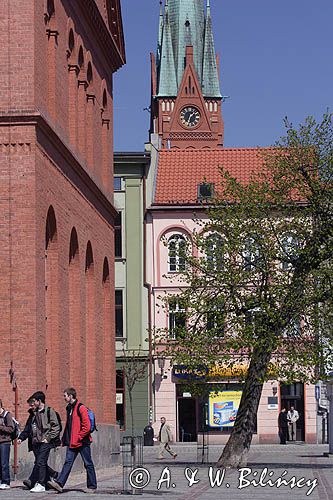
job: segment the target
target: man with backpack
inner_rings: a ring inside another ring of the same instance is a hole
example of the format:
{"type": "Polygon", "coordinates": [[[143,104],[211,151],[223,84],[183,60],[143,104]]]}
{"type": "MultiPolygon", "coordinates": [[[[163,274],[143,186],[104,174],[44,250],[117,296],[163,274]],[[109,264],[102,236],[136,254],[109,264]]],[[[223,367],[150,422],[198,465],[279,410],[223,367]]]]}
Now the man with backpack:
{"type": "Polygon", "coordinates": [[[97,489],[97,482],[95,470],[91,455],[91,450],[90,446],[92,441],[91,433],[94,429],[94,425],[91,421],[88,408],[77,400],[76,390],[73,388],[67,388],[64,392],[64,398],[67,404],[66,410],[67,414],[67,419],[65,428],[62,439],[62,444],[67,447],[65,462],[61,471],[56,480],[51,478],[47,485],[59,492],[63,492],[63,488],[67,481],[76,458],[80,454],[84,463],[85,468],[87,472],[87,489],[92,492],[97,489]]]}
{"type": "MultiPolygon", "coordinates": [[[[18,437],[18,444],[20,444],[27,439],[28,441],[28,450],[29,452],[33,451],[32,437],[32,421],[34,417],[35,411],[34,399],[30,398],[27,401],[29,407],[28,412],[29,415],[24,428],[18,437]]],[[[23,481],[24,486],[26,486],[30,491],[35,485],[36,479],[34,475],[34,469],[29,478],[23,481]]],[[[47,481],[51,477],[57,477],[58,473],[54,470],[47,464],[47,481]]],[[[61,428],[61,422],[56,411],[60,426],[61,428]]],[[[47,412],[51,413],[49,406],[47,412]]],[[[35,451],[35,459],[37,459],[37,454],[35,451]]]]}
{"type": "Polygon", "coordinates": [[[10,448],[12,439],[12,435],[15,430],[15,426],[13,418],[10,412],[6,411],[1,400],[0,401],[0,480],[1,478],[0,490],[10,489],[10,470],[9,466],[10,452],[10,448]]]}
{"type": "MultiPolygon", "coordinates": [[[[22,437],[25,439],[30,436],[32,449],[35,456],[35,464],[31,475],[29,479],[32,487],[29,492],[38,493],[45,492],[45,486],[48,479],[48,460],[51,449],[58,445],[60,440],[59,438],[61,430],[61,423],[58,415],[54,409],[45,404],[45,394],[39,390],[33,394],[29,399],[33,410],[29,425],[28,435],[23,434],[19,436],[18,444],[22,442],[22,437]]],[[[28,418],[27,425],[30,420],[28,418]]]]}

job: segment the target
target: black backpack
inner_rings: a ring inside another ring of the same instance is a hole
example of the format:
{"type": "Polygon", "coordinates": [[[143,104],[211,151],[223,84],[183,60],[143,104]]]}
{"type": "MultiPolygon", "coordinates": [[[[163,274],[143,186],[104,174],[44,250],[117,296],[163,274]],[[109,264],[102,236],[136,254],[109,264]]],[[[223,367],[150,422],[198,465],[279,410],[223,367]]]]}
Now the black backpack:
{"type": "MultiPolygon", "coordinates": [[[[59,414],[56,410],[54,410],[57,418],[60,429],[58,436],[51,440],[50,443],[53,447],[57,447],[61,446],[62,443],[61,442],[60,436],[62,429],[62,423],[61,418],[59,414]]],[[[50,412],[51,408],[49,406],[47,409],[47,413],[48,423],[50,423],[50,412]]]]}

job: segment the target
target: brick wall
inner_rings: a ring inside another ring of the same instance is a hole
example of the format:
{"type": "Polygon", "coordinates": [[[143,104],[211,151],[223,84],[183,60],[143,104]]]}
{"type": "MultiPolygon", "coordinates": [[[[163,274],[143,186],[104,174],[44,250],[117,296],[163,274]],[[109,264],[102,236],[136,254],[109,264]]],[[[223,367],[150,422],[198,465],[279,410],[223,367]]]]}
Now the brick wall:
{"type": "Polygon", "coordinates": [[[64,408],[62,392],[67,385],[76,385],[80,398],[95,409],[99,422],[115,424],[114,286],[114,265],[113,232],[114,217],[112,176],[113,172],[112,74],[117,68],[111,54],[106,57],[97,23],[98,15],[89,18],[82,13],[83,5],[90,2],[64,2],[60,0],[48,1],[4,0],[0,4],[0,31],[2,42],[0,59],[0,314],[1,356],[0,360],[1,396],[9,409],[13,409],[14,394],[10,386],[8,372],[12,361],[18,382],[20,419],[25,414],[27,397],[37,389],[46,391],[48,402],[59,410],[64,408]]]}

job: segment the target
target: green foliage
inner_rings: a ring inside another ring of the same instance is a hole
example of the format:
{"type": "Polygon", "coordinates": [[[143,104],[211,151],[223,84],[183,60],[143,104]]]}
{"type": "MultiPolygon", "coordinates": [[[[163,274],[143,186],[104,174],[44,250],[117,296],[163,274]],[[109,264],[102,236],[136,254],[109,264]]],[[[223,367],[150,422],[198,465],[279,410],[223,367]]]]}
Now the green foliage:
{"type": "MultiPolygon", "coordinates": [[[[319,125],[311,117],[297,129],[286,121],[286,134],[274,147],[258,151],[262,165],[260,172],[253,174],[249,183],[245,185],[235,179],[221,166],[221,184],[212,205],[196,219],[197,230],[192,235],[192,243],[181,247],[181,261],[184,265],[177,276],[182,276],[179,297],[187,314],[182,331],[178,331],[176,341],[170,341],[167,330],[156,332],[156,344],[162,346],[174,365],[179,364],[194,368],[198,366],[212,367],[219,361],[230,367],[248,362],[261,351],[269,354],[270,363],[266,362],[264,379],[275,377],[288,381],[313,381],[322,375],[322,368],[332,363],[332,278],[333,222],[332,212],[333,138],[332,114],[326,113],[319,125]]],[[[162,298],[167,309],[171,300],[170,296],[162,298]]]]}

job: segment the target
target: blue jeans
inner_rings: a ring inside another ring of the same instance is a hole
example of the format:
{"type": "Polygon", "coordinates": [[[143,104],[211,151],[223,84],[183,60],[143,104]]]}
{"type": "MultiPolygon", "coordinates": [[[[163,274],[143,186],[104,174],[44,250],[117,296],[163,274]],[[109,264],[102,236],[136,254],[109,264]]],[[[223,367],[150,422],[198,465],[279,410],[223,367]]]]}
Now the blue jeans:
{"type": "Polygon", "coordinates": [[[62,487],[66,484],[75,460],[78,454],[80,454],[82,458],[84,465],[87,472],[87,487],[93,489],[97,489],[97,480],[94,465],[92,460],[91,453],[90,445],[84,445],[78,448],[67,448],[65,462],[63,466],[61,471],[56,480],[62,487]]]}
{"type": "Polygon", "coordinates": [[[10,485],[10,470],[9,466],[10,450],[10,443],[1,443],[0,446],[0,461],[1,465],[0,474],[1,483],[5,484],[10,485]]]}

